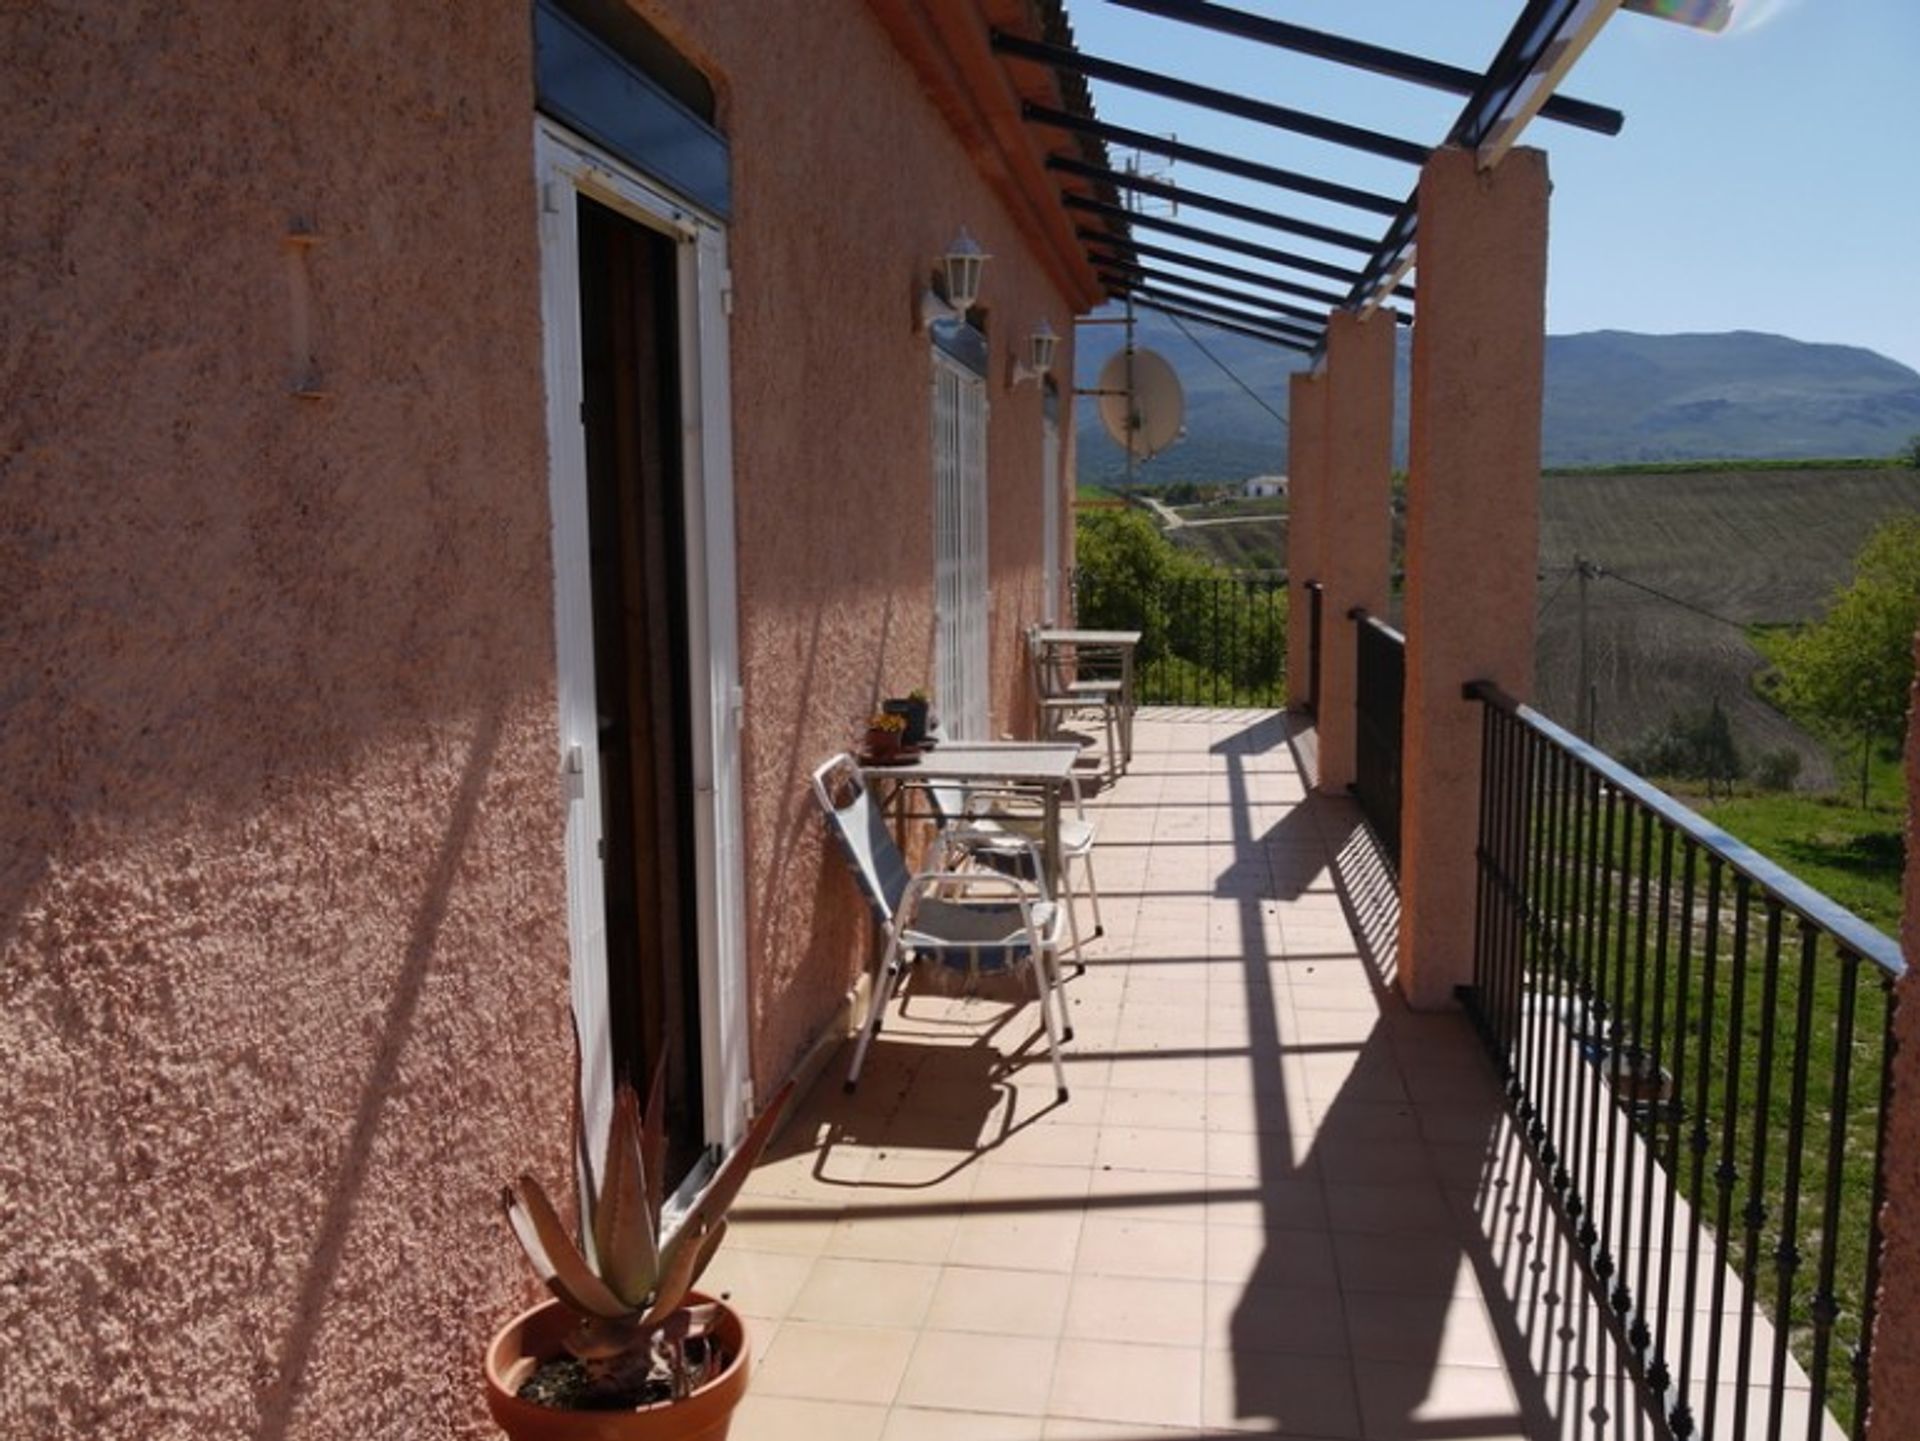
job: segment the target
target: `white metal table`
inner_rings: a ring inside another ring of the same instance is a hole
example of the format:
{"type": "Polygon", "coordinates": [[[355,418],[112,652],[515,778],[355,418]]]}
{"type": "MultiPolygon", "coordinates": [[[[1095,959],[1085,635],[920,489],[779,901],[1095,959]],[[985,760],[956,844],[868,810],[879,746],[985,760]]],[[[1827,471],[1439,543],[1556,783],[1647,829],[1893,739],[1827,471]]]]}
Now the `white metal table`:
{"type": "Polygon", "coordinates": [[[1137,630],[1108,630],[1048,627],[1035,632],[1034,640],[1047,652],[1047,659],[1051,661],[1055,653],[1071,653],[1075,660],[1089,656],[1116,655],[1120,663],[1121,749],[1124,763],[1130,764],[1132,756],[1133,720],[1135,706],[1135,653],[1143,633],[1137,630]]]}
{"type": "Polygon", "coordinates": [[[1073,774],[1080,746],[1064,742],[987,742],[944,741],[932,750],[923,752],[906,764],[861,765],[862,779],[883,780],[900,787],[920,782],[950,781],[972,786],[999,785],[1033,789],[1040,794],[1042,805],[1042,862],[1048,894],[1052,897],[1060,871],[1060,796],[1073,774]]]}

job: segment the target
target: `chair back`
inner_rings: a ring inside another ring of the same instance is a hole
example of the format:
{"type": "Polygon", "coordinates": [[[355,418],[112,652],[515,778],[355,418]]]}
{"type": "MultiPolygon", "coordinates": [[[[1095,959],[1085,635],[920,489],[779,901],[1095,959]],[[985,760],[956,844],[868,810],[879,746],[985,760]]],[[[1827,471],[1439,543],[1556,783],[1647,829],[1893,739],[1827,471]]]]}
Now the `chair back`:
{"type": "Polygon", "coordinates": [[[850,754],[842,753],[827,760],[812,773],[812,786],[833,834],[871,909],[884,927],[891,925],[912,875],[882,813],[862,779],[857,765],[850,754]]]}
{"type": "Polygon", "coordinates": [[[928,798],[937,824],[944,827],[966,818],[968,798],[966,785],[956,781],[935,781],[924,784],[923,789],[928,798]]]}

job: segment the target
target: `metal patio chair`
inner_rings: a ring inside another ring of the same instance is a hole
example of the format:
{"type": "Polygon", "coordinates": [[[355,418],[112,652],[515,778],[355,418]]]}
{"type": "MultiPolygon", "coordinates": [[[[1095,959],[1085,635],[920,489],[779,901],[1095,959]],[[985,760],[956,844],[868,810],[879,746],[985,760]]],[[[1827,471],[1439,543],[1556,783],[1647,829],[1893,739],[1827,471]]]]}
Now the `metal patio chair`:
{"type": "MultiPolygon", "coordinates": [[[[1013,788],[967,786],[957,782],[931,782],[924,785],[937,823],[954,834],[954,843],[988,865],[1028,877],[1033,850],[1044,843],[1042,810],[1032,794],[1013,788]]],[[[1074,865],[1078,863],[1093,912],[1092,940],[1104,935],[1099,894],[1091,862],[1096,829],[1086,815],[1077,777],[1071,777],[1069,790],[1075,814],[1059,819],[1060,891],[1069,937],[1060,955],[1079,955],[1083,945],[1077,914],[1078,892],[1074,879],[1074,865]]],[[[1076,974],[1085,972],[1084,959],[1077,961],[1076,974]]]]}
{"type": "MultiPolygon", "coordinates": [[[[1069,1095],[1059,1047],[1072,1036],[1058,979],[1062,913],[1039,886],[996,871],[955,869],[955,846],[966,842],[964,825],[939,833],[928,869],[913,874],[850,754],[830,758],[812,773],[813,789],[831,830],[886,938],[872,1005],[854,1052],[845,1086],[850,1092],[857,1085],[871,1042],[882,1026],[887,1006],[909,964],[921,960],[974,976],[1026,970],[1035,984],[1059,1099],[1069,1095]]],[[[1033,875],[1041,875],[1037,849],[1029,842],[1033,875]]]]}
{"type": "Polygon", "coordinates": [[[1048,651],[1038,638],[1043,627],[1037,624],[1026,627],[1025,641],[1041,739],[1053,740],[1070,717],[1090,712],[1104,731],[1108,780],[1117,782],[1121,768],[1121,751],[1118,739],[1122,723],[1123,685],[1118,677],[1069,674],[1063,658],[1048,651]]]}

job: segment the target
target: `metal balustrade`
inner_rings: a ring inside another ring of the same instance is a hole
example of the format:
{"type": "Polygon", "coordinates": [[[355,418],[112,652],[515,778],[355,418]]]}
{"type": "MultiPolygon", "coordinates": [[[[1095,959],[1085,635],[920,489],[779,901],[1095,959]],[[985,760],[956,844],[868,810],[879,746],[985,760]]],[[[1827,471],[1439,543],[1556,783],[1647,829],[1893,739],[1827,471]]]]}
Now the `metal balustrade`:
{"type": "Polygon", "coordinates": [[[1475,979],[1462,992],[1598,1297],[1603,1296],[1617,1350],[1652,1415],[1675,1437],[1862,1436],[1867,1407],[1894,983],[1905,967],[1895,943],[1548,720],[1485,683],[1467,688],[1484,712],[1475,979]]]}
{"type": "Polygon", "coordinates": [[[1309,618],[1308,691],[1303,708],[1309,717],[1318,717],[1321,689],[1322,631],[1324,603],[1324,586],[1318,581],[1307,581],[1304,586],[1309,602],[1309,618]]]}
{"type": "Polygon", "coordinates": [[[1240,572],[1215,575],[1162,577],[1143,581],[1132,575],[1105,575],[1082,566],[1072,576],[1076,624],[1091,629],[1137,630],[1143,634],[1135,653],[1135,687],[1137,704],[1227,707],[1249,706],[1276,707],[1285,704],[1286,620],[1286,576],[1278,572],[1240,572]]]}
{"type": "Polygon", "coordinates": [[[1396,867],[1400,857],[1403,715],[1405,672],[1405,636],[1359,607],[1348,613],[1356,625],[1356,662],[1355,795],[1380,844],[1396,867]]]}

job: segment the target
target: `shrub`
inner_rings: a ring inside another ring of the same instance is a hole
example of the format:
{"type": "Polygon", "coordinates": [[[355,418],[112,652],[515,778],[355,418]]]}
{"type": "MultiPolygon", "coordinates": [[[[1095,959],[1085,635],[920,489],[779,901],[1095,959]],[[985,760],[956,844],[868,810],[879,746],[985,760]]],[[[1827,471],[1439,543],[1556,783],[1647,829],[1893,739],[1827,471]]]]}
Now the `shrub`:
{"type": "Polygon", "coordinates": [[[1802,758],[1798,752],[1788,745],[1778,749],[1765,752],[1755,758],[1750,776],[1758,788],[1768,791],[1784,791],[1793,789],[1801,772],[1802,758]]]}
{"type": "Polygon", "coordinates": [[[1717,782],[1729,785],[1742,774],[1742,762],[1727,717],[1715,699],[1706,710],[1672,714],[1664,725],[1623,750],[1620,760],[1632,770],[1648,776],[1707,781],[1710,797],[1717,782]]]}

